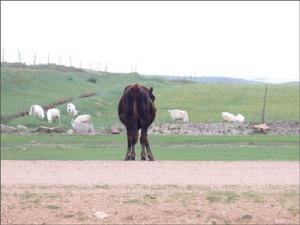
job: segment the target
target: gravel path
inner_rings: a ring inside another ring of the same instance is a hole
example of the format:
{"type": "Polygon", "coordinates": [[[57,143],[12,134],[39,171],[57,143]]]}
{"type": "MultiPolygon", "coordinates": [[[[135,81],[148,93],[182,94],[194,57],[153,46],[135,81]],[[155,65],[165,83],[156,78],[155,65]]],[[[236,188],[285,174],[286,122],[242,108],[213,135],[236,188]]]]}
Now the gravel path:
{"type": "Polygon", "coordinates": [[[299,185],[299,162],[242,161],[236,162],[212,161],[207,162],[201,161],[157,161],[153,162],[133,161],[130,162],[126,161],[23,161],[1,160],[1,181],[2,185],[92,185],[98,184],[117,185],[126,184],[130,185],[134,184],[149,185],[177,185],[181,186],[190,185],[218,186],[233,185],[253,185],[257,186],[274,185],[299,185]]]}

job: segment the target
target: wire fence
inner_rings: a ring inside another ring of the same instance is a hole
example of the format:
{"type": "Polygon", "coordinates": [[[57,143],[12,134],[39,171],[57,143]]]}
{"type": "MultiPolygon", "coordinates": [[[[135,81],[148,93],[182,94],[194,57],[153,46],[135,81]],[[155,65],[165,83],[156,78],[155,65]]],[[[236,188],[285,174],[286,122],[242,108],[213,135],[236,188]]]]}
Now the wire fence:
{"type": "Polygon", "coordinates": [[[104,60],[98,60],[100,61],[95,60],[92,62],[88,62],[87,60],[81,59],[70,54],[69,55],[45,53],[31,52],[30,54],[27,50],[26,54],[19,49],[13,50],[15,51],[10,50],[8,55],[5,48],[2,48],[1,55],[1,63],[16,63],[34,66],[41,64],[43,65],[48,64],[48,65],[52,64],[69,67],[73,67],[86,70],[95,71],[99,71],[117,73],[129,73],[138,72],[138,65],[135,63],[119,65],[118,63],[111,62],[107,62],[104,60]]]}

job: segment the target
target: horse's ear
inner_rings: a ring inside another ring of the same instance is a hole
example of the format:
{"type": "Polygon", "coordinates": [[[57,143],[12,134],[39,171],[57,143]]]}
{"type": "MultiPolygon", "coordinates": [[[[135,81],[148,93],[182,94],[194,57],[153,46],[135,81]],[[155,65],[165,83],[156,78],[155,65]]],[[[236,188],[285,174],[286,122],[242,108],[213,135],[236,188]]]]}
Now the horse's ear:
{"type": "Polygon", "coordinates": [[[153,91],[153,87],[151,87],[149,91],[149,92],[151,95],[153,91]]]}
{"type": "Polygon", "coordinates": [[[125,91],[132,85],[129,85],[124,88],[123,93],[125,93],[125,91]]]}

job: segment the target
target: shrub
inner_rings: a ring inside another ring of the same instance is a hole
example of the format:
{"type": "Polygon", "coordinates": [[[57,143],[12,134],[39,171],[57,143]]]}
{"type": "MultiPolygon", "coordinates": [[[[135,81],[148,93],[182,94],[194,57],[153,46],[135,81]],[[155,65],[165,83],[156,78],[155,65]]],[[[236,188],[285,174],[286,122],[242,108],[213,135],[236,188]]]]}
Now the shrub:
{"type": "Polygon", "coordinates": [[[96,83],[98,81],[94,78],[90,78],[88,79],[87,80],[87,81],[92,83],[96,83]]]}

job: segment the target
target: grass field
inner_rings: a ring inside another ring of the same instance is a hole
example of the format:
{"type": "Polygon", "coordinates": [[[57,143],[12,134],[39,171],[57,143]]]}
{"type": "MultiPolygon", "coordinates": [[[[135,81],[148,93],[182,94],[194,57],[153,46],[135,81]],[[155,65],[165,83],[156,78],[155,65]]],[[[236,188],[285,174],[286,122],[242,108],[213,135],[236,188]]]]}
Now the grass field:
{"type": "MultiPolygon", "coordinates": [[[[246,117],[246,121],[257,122],[261,120],[262,101],[264,93],[264,85],[203,84],[181,81],[168,81],[161,78],[146,78],[135,73],[129,74],[115,74],[91,72],[61,72],[53,70],[41,69],[27,69],[7,68],[3,67],[1,70],[1,115],[3,116],[17,113],[29,109],[32,104],[46,105],[68,97],[77,97],[82,94],[88,92],[95,92],[98,94],[92,97],[77,99],[73,101],[82,115],[88,113],[92,115],[94,124],[96,128],[107,128],[114,124],[119,124],[117,109],[118,102],[123,90],[126,85],[134,83],[139,83],[148,86],[153,86],[156,97],[157,115],[155,123],[170,122],[170,117],[166,109],[173,109],[175,108],[184,109],[188,111],[191,122],[220,122],[222,119],[220,115],[221,111],[228,111],[234,113],[241,113],[246,117]],[[97,81],[94,83],[87,80],[92,78],[97,81]]],[[[268,99],[266,107],[266,121],[276,121],[280,120],[299,121],[299,85],[270,85],[268,92],[268,99]]],[[[35,127],[41,125],[47,125],[47,121],[24,116],[5,123],[13,126],[20,124],[30,127],[35,127]]],[[[61,109],[63,125],[67,128],[71,127],[69,118],[66,112],[66,104],[56,107],[61,109]]]]}
{"type": "MultiPolygon", "coordinates": [[[[295,161],[299,160],[299,137],[295,136],[203,136],[172,136],[150,135],[150,142],[154,155],[157,160],[234,160],[280,160],[295,161]]],[[[36,134],[27,136],[13,135],[3,135],[1,137],[1,159],[4,160],[123,160],[125,156],[127,143],[125,135],[101,135],[87,136],[73,135],[73,136],[57,134],[47,135],[36,134]]],[[[137,160],[140,160],[140,151],[141,147],[138,143],[136,148],[137,160]]]]}

